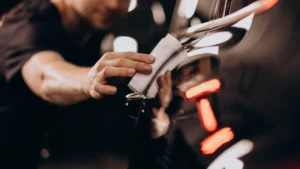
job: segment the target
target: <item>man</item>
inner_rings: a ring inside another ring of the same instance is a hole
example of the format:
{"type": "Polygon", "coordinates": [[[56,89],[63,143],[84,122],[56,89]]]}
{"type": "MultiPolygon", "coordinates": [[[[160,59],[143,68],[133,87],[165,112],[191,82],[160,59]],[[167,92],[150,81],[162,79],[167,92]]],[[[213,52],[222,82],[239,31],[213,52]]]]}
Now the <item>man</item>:
{"type": "MultiPolygon", "coordinates": [[[[64,113],[70,113],[70,116],[78,116],[78,120],[70,121],[68,117],[64,119],[63,124],[68,127],[65,132],[57,136],[59,140],[66,140],[66,145],[70,144],[75,140],[68,140],[66,137],[88,133],[88,136],[78,137],[78,142],[87,143],[86,140],[94,140],[89,135],[99,135],[100,140],[93,142],[103,147],[103,151],[108,147],[116,147],[120,140],[116,135],[121,134],[126,135],[120,129],[120,119],[123,101],[123,87],[127,83],[122,83],[124,79],[132,77],[137,72],[147,74],[152,72],[150,64],[154,62],[154,57],[144,54],[130,52],[120,53],[106,53],[101,58],[99,46],[101,39],[108,28],[123,17],[127,12],[130,0],[27,0],[14,9],[6,16],[0,31],[0,83],[1,87],[0,96],[0,131],[1,135],[0,148],[0,168],[35,168],[39,159],[39,155],[44,134],[49,131],[57,119],[64,113]],[[90,126],[83,129],[78,126],[90,123],[99,125],[100,131],[90,126]]],[[[71,147],[57,146],[56,148],[62,150],[75,148],[71,147]]]]}

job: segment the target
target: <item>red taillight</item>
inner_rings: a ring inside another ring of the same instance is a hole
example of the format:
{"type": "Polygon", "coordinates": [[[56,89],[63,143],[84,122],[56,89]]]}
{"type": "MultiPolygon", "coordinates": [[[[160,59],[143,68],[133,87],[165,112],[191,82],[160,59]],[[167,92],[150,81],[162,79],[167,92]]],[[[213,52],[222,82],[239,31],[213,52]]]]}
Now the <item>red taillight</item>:
{"type": "Polygon", "coordinates": [[[214,113],[208,99],[202,99],[197,102],[197,107],[200,120],[201,121],[203,126],[207,131],[212,132],[216,130],[217,128],[217,121],[215,117],[214,113]]]}
{"type": "Polygon", "coordinates": [[[221,86],[221,84],[219,80],[218,79],[215,79],[205,82],[202,83],[197,86],[191,88],[186,91],[185,96],[186,98],[190,100],[195,98],[200,97],[207,94],[213,93],[219,90],[221,86]]]}
{"type": "Polygon", "coordinates": [[[200,145],[200,150],[201,150],[203,154],[207,155],[212,154],[217,151],[220,147],[226,143],[232,141],[234,137],[234,134],[231,128],[229,127],[225,127],[227,128],[220,129],[220,130],[216,132],[212,135],[205,139],[200,145]]]}

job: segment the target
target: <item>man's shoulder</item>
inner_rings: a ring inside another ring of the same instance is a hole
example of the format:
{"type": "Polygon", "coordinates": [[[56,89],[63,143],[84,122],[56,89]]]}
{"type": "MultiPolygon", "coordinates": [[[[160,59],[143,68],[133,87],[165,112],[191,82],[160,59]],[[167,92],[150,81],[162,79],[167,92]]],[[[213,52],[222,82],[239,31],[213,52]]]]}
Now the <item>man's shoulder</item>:
{"type": "Polygon", "coordinates": [[[49,20],[50,19],[59,19],[60,17],[58,11],[54,5],[49,1],[51,0],[25,0],[8,12],[5,18],[6,18],[7,21],[21,19],[38,20],[45,19],[49,20]]]}
{"type": "Polygon", "coordinates": [[[37,46],[43,46],[55,45],[59,43],[64,41],[63,39],[66,35],[61,23],[59,14],[55,7],[47,0],[40,0],[38,1],[34,0],[30,0],[22,3],[11,11],[5,19],[3,24],[0,30],[0,36],[2,37],[0,40],[0,44],[3,48],[7,47],[30,46],[28,45],[37,46]]]}
{"type": "Polygon", "coordinates": [[[0,28],[0,32],[5,32],[6,34],[12,32],[12,35],[19,31],[23,31],[27,29],[38,29],[33,31],[37,33],[46,31],[50,33],[54,31],[64,31],[61,22],[61,17],[58,11],[54,5],[47,0],[26,0],[21,3],[13,9],[4,17],[4,21],[2,27],[0,28]],[[6,29],[10,30],[7,33],[6,29]]]}

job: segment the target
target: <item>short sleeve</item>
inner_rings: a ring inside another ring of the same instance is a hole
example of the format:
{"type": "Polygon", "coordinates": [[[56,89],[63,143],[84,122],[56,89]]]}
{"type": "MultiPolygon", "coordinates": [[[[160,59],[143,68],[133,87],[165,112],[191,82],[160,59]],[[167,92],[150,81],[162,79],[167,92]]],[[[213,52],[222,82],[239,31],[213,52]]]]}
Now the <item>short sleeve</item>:
{"type": "Polygon", "coordinates": [[[63,46],[63,30],[58,21],[41,20],[34,20],[26,19],[22,20],[18,19],[15,20],[11,19],[12,20],[5,21],[3,25],[0,30],[0,51],[1,53],[0,60],[4,70],[4,76],[9,83],[15,78],[20,75],[20,71],[22,67],[31,56],[38,52],[48,50],[58,51],[56,52],[62,53],[61,47],[63,46]]]}

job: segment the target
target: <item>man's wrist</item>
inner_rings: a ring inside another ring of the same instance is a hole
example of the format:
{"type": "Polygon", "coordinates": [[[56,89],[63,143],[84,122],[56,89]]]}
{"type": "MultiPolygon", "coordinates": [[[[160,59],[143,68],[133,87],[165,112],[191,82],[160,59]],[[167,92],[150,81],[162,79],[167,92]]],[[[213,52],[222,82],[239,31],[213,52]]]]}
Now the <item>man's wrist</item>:
{"type": "Polygon", "coordinates": [[[90,80],[88,76],[88,74],[92,68],[90,67],[82,67],[80,71],[81,72],[80,75],[81,73],[80,84],[79,82],[80,86],[80,93],[82,93],[82,96],[86,99],[92,98],[91,97],[89,93],[90,80]]]}

